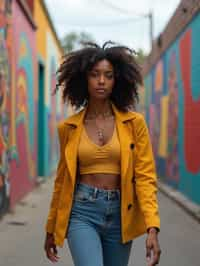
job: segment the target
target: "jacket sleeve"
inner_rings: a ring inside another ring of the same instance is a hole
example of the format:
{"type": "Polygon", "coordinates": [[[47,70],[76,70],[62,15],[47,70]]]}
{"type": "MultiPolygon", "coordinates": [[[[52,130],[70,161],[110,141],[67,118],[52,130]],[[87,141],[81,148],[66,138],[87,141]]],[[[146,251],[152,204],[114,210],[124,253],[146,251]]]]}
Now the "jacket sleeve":
{"type": "Polygon", "coordinates": [[[58,124],[57,129],[58,129],[58,133],[60,150],[60,156],[59,161],[57,166],[56,177],[54,183],[54,187],[50,205],[46,226],[46,231],[49,233],[53,233],[54,231],[55,224],[56,220],[57,210],[58,206],[59,198],[60,193],[63,182],[63,179],[66,165],[65,162],[64,151],[65,145],[63,145],[64,131],[65,131],[63,126],[62,124],[58,124]]]}
{"type": "Polygon", "coordinates": [[[146,225],[147,230],[151,227],[155,227],[160,228],[160,220],[157,199],[157,178],[154,158],[149,134],[147,126],[143,115],[139,115],[134,122],[134,126],[136,138],[136,155],[135,170],[136,192],[140,207],[143,213],[146,225]]]}

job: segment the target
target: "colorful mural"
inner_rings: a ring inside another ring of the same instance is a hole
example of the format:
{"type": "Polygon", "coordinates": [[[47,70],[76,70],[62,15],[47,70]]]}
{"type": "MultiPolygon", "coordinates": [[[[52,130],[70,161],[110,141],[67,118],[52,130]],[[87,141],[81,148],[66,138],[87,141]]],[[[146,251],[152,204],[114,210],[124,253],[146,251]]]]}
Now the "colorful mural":
{"type": "Polygon", "coordinates": [[[40,0],[35,1],[31,0],[18,1],[16,0],[0,0],[0,216],[15,205],[21,198],[34,188],[38,180],[38,173],[44,176],[49,176],[55,171],[58,158],[58,149],[57,124],[58,120],[66,116],[66,110],[62,104],[60,94],[52,96],[52,92],[56,85],[56,73],[62,54],[62,49],[57,36],[50,20],[44,1],[40,0]],[[27,17],[27,7],[29,7],[30,11],[27,17]],[[39,163],[41,167],[41,172],[39,172],[39,163]],[[43,150],[38,150],[39,146],[43,150]],[[22,7],[26,4],[26,8],[22,7]]]}
{"type": "Polygon", "coordinates": [[[11,1],[3,0],[0,3],[0,215],[6,211],[9,205],[10,191],[9,168],[10,155],[9,144],[10,117],[10,104],[11,82],[11,40],[12,36],[11,27],[11,1]]]}
{"type": "Polygon", "coordinates": [[[176,62],[176,57],[174,53],[172,53],[169,62],[169,68],[168,89],[168,114],[170,114],[170,118],[168,120],[167,130],[168,136],[167,134],[168,139],[166,165],[166,175],[172,182],[177,183],[179,182],[179,166],[178,145],[178,92],[176,62]]]}
{"type": "Polygon", "coordinates": [[[36,115],[37,101],[36,88],[37,88],[35,64],[36,51],[35,40],[35,32],[31,24],[27,20],[16,0],[15,2],[14,0],[12,13],[13,21],[13,36],[15,40],[15,44],[13,47],[13,54],[15,66],[13,75],[15,87],[13,85],[12,96],[12,105],[11,120],[13,121],[13,125],[11,129],[11,141],[12,153],[10,167],[10,202],[11,206],[34,187],[36,179],[35,162],[36,157],[37,137],[36,132],[37,120],[36,115]]]}
{"type": "Polygon", "coordinates": [[[198,36],[200,29],[200,14],[198,14],[174,43],[168,49],[154,66],[145,78],[145,91],[143,94],[145,105],[145,110],[146,118],[149,124],[159,177],[182,193],[193,201],[200,204],[200,196],[199,192],[200,182],[200,150],[198,145],[200,138],[200,77],[199,73],[200,65],[200,53],[199,48],[200,42],[198,36]],[[149,99],[149,93],[151,96],[149,99]]]}

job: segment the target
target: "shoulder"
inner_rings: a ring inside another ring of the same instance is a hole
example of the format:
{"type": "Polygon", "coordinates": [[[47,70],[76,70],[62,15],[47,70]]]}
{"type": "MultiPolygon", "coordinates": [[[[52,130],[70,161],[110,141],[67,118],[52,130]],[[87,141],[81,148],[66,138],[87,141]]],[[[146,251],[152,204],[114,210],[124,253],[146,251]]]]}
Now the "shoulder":
{"type": "Polygon", "coordinates": [[[131,115],[133,118],[132,120],[137,123],[145,122],[145,118],[143,114],[135,111],[128,111],[131,115]]]}
{"type": "Polygon", "coordinates": [[[136,119],[144,119],[144,115],[141,113],[134,111],[128,111],[130,112],[134,115],[136,119]]]}
{"type": "Polygon", "coordinates": [[[133,128],[136,133],[136,134],[140,134],[140,132],[143,132],[148,131],[148,128],[146,120],[143,114],[138,112],[133,111],[129,111],[132,113],[133,117],[133,119],[131,119],[131,123],[133,128]]]}
{"type": "Polygon", "coordinates": [[[75,123],[76,125],[77,119],[79,119],[81,114],[83,111],[83,109],[82,109],[77,112],[71,115],[64,119],[60,120],[57,124],[58,131],[62,132],[67,130],[71,128],[72,128],[72,127],[75,123]]]}

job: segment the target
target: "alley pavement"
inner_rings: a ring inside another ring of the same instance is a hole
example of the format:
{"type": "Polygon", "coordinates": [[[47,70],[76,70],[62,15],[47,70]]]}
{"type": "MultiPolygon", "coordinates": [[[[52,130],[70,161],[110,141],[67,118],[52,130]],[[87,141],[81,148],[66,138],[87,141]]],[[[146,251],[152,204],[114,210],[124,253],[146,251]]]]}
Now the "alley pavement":
{"type": "MultiPolygon", "coordinates": [[[[46,221],[53,185],[53,178],[50,178],[47,182],[43,183],[21,201],[12,213],[6,214],[0,222],[0,266],[46,266],[53,264],[47,260],[43,247],[44,243],[45,233],[44,229],[46,221]]],[[[159,265],[164,266],[200,266],[200,224],[190,216],[173,201],[160,192],[158,195],[160,209],[161,221],[161,231],[159,235],[160,244],[162,252],[159,265]]],[[[146,266],[145,253],[145,243],[146,235],[134,240],[130,259],[129,266],[146,266]]],[[[70,254],[67,245],[66,241],[64,247],[58,249],[58,255],[61,257],[56,266],[73,266],[70,254]]]]}

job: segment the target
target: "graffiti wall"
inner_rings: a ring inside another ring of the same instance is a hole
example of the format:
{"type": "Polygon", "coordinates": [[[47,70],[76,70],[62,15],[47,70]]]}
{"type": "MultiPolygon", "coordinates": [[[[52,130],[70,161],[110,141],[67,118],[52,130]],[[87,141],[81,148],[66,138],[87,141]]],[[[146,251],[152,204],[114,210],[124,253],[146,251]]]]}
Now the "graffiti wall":
{"type": "Polygon", "coordinates": [[[12,58],[11,43],[12,34],[11,29],[11,1],[0,1],[0,215],[6,211],[9,205],[10,193],[9,167],[10,155],[9,140],[10,118],[10,110],[11,80],[11,62],[12,58]]]}
{"type": "Polygon", "coordinates": [[[163,180],[181,192],[196,203],[200,203],[200,196],[199,192],[200,182],[200,149],[199,147],[200,135],[200,52],[199,48],[200,42],[199,36],[200,28],[200,15],[197,15],[175,42],[173,43],[156,64],[145,79],[145,88],[141,95],[142,101],[143,111],[149,124],[153,147],[156,158],[158,174],[163,180]]]}
{"type": "Polygon", "coordinates": [[[36,111],[37,109],[37,77],[35,61],[36,59],[35,31],[18,5],[17,1],[13,1],[12,8],[13,32],[13,38],[16,44],[12,46],[13,52],[13,84],[11,98],[12,103],[11,116],[10,144],[12,152],[11,154],[10,171],[9,175],[10,177],[10,202],[11,206],[24,195],[32,189],[35,184],[36,178],[36,167],[35,163],[37,150],[36,151],[37,143],[36,127],[37,123],[36,111]]]}
{"type": "Polygon", "coordinates": [[[58,121],[67,115],[66,110],[61,102],[61,94],[51,95],[56,86],[56,72],[62,56],[62,48],[50,18],[46,7],[44,1],[40,0],[35,1],[29,0],[24,1],[10,0],[0,0],[0,216],[10,209],[30,191],[34,188],[39,179],[38,176],[50,176],[56,169],[58,158],[59,149],[57,131],[57,125],[58,121]],[[29,15],[26,14],[27,7],[29,7],[29,15]],[[22,8],[25,4],[26,8],[22,8]]]}

